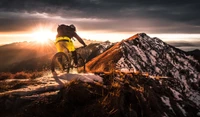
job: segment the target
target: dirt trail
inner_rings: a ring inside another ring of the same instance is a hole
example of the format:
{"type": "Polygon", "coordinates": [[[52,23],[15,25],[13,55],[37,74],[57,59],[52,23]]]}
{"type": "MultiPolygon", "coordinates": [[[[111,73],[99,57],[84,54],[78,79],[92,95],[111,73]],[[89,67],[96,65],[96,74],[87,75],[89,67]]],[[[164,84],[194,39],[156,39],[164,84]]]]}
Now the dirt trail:
{"type": "MultiPolygon", "coordinates": [[[[49,74],[42,77],[36,78],[35,80],[39,83],[37,83],[33,85],[28,85],[21,88],[16,89],[2,92],[0,92],[0,96],[4,95],[8,95],[13,94],[11,95],[28,96],[42,94],[52,94],[52,92],[55,92],[62,88],[62,87],[70,81],[75,80],[81,80],[85,82],[102,82],[102,78],[99,76],[89,73],[85,74],[69,73],[70,74],[64,73],[60,73],[57,75],[49,73],[49,74]]],[[[15,81],[23,81],[20,79],[15,79],[15,81]]],[[[14,80],[9,80],[6,82],[10,82],[14,80]]]]}

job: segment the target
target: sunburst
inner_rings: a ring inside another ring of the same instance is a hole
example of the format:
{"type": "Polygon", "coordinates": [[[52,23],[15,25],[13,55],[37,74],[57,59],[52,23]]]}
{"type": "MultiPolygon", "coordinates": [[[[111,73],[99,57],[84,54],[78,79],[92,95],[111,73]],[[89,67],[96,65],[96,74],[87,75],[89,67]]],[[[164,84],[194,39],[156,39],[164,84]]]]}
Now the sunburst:
{"type": "Polygon", "coordinates": [[[51,40],[55,38],[56,33],[47,28],[46,29],[42,28],[43,29],[39,29],[33,32],[32,34],[32,38],[36,41],[40,43],[46,43],[50,38],[51,40]]]}
{"type": "Polygon", "coordinates": [[[51,39],[55,39],[56,33],[57,32],[53,32],[51,27],[47,27],[46,25],[46,27],[42,26],[38,26],[40,27],[36,27],[32,32],[31,35],[33,39],[34,40],[40,43],[46,43],[49,39],[53,40],[51,39]]]}

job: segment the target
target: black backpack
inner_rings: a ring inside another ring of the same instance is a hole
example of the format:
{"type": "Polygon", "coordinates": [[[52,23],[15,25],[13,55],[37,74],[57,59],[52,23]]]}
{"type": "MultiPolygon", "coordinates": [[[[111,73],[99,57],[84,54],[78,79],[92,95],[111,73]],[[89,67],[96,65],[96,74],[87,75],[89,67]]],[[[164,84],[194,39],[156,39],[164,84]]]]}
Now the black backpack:
{"type": "Polygon", "coordinates": [[[58,26],[57,31],[58,35],[56,36],[70,36],[70,39],[72,35],[73,36],[72,34],[74,34],[75,30],[72,26],[71,28],[71,24],[70,26],[62,24],[58,26]]]}

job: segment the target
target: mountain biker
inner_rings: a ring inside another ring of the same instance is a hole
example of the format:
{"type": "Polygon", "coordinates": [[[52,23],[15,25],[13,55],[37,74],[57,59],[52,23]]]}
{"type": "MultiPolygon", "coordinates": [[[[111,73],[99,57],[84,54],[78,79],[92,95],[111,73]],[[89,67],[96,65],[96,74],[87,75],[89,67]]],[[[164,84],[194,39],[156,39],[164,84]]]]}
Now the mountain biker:
{"type": "MultiPolygon", "coordinates": [[[[72,41],[73,36],[74,37],[85,47],[87,46],[80,36],[76,33],[76,27],[72,24],[68,26],[69,25],[62,24],[60,25],[59,25],[57,29],[57,33],[55,43],[57,51],[58,52],[65,52],[66,48],[70,51],[68,52],[72,52],[72,56],[75,64],[77,67],[77,55],[74,45],[72,41]]],[[[62,61],[61,59],[62,59],[61,57],[60,60],[58,61],[62,61]]]]}

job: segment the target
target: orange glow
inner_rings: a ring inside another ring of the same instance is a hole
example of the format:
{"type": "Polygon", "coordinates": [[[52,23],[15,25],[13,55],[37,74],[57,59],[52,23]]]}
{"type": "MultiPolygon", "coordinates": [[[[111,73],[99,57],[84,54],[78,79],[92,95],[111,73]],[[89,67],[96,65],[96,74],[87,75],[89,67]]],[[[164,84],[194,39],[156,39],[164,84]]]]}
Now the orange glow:
{"type": "Polygon", "coordinates": [[[150,37],[157,37],[163,40],[164,41],[199,41],[200,35],[200,34],[149,34],[150,37]]]}
{"type": "Polygon", "coordinates": [[[40,43],[44,43],[48,41],[50,39],[54,39],[56,34],[56,33],[51,31],[47,29],[39,29],[41,30],[36,30],[38,31],[34,32],[31,34],[33,39],[34,40],[40,43]]]}

